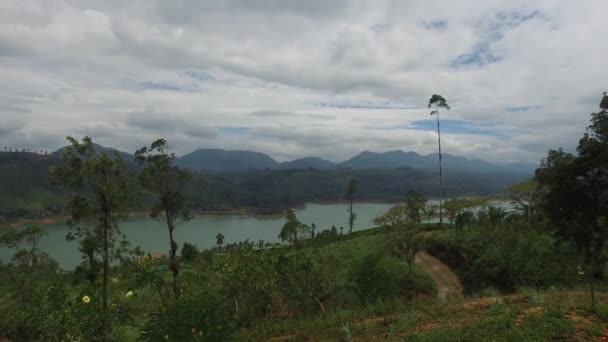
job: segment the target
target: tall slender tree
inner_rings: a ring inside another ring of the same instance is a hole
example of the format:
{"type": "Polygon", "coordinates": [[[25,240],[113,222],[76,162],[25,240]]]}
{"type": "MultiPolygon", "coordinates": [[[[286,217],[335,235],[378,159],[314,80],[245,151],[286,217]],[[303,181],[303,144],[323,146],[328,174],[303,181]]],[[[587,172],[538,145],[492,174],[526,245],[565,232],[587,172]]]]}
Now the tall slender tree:
{"type": "Polygon", "coordinates": [[[112,153],[97,153],[90,137],[84,137],[81,142],[71,137],[66,137],[70,144],[65,150],[62,159],[63,163],[59,166],[51,167],[51,173],[62,183],[77,189],[77,193],[70,199],[68,206],[70,213],[69,225],[75,228],[78,236],[83,236],[83,232],[90,234],[101,242],[102,266],[102,283],[103,339],[107,341],[111,340],[111,320],[108,303],[108,294],[111,254],[115,249],[116,242],[121,234],[117,223],[127,217],[133,203],[133,192],[131,188],[131,176],[128,171],[127,166],[116,150],[112,153]]]}
{"type": "Polygon", "coordinates": [[[157,201],[153,207],[150,214],[152,218],[160,220],[166,225],[169,232],[170,246],[170,267],[173,278],[173,290],[175,298],[179,298],[180,292],[178,281],[179,265],[177,254],[178,245],[174,238],[174,230],[179,222],[190,220],[189,211],[186,206],[186,199],[184,195],[185,186],[190,179],[190,174],[174,165],[175,153],[168,153],[169,147],[166,139],[158,139],[149,146],[140,148],[135,155],[137,160],[143,167],[139,176],[140,181],[143,187],[151,192],[157,197],[157,201]]]}
{"type": "Polygon", "coordinates": [[[349,229],[349,233],[352,233],[355,220],[356,220],[357,214],[354,212],[353,207],[353,197],[354,195],[357,191],[357,183],[355,179],[351,179],[348,183],[347,190],[347,198],[349,202],[348,217],[349,229]]]}
{"type": "Polygon", "coordinates": [[[443,194],[442,159],[441,139],[440,128],[440,109],[450,110],[450,106],[448,105],[446,100],[442,95],[434,94],[430,99],[428,104],[428,108],[431,109],[430,115],[434,116],[436,117],[438,138],[438,144],[439,172],[439,225],[442,226],[442,206],[443,194]]]}

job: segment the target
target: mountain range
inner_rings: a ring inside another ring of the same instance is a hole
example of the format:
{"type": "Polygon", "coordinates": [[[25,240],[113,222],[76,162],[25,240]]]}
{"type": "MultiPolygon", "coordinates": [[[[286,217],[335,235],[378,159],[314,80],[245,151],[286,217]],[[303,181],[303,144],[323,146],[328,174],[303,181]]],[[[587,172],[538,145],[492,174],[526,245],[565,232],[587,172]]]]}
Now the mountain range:
{"type": "MultiPolygon", "coordinates": [[[[317,157],[308,157],[280,163],[264,153],[215,149],[199,149],[176,159],[179,166],[192,171],[192,181],[186,189],[189,208],[200,210],[228,210],[246,208],[281,210],[287,207],[315,201],[330,202],[343,200],[349,179],[356,179],[358,183],[357,200],[391,202],[402,200],[407,192],[413,190],[429,198],[437,195],[437,154],[423,155],[414,152],[392,151],[381,153],[365,151],[343,162],[336,163],[317,157]]],[[[67,189],[58,185],[48,171],[50,166],[59,162],[59,156],[65,148],[49,155],[43,155],[25,152],[0,152],[0,219],[37,215],[41,212],[61,213],[67,194],[67,189]]],[[[447,197],[474,196],[506,193],[511,185],[532,178],[535,166],[530,164],[498,164],[476,159],[468,159],[444,153],[444,193],[447,197]]],[[[135,168],[134,154],[116,151],[125,161],[135,168]]],[[[97,153],[114,153],[114,149],[95,145],[97,153]]],[[[144,203],[147,197],[143,193],[139,195],[144,203]]]]}
{"type": "MultiPolygon", "coordinates": [[[[335,163],[325,159],[313,156],[296,159],[291,161],[279,162],[264,153],[241,150],[207,149],[201,148],[177,158],[176,165],[191,171],[201,171],[213,173],[225,173],[266,170],[305,170],[309,169],[322,170],[350,169],[358,170],[408,168],[428,170],[438,168],[438,153],[422,155],[412,151],[407,152],[396,150],[378,153],[376,152],[364,151],[343,162],[335,163]]],[[[522,163],[493,163],[479,159],[470,159],[446,153],[442,155],[444,169],[475,173],[510,172],[532,175],[538,165],[522,163]]],[[[117,151],[126,162],[134,162],[134,155],[121,151],[117,151]]],[[[95,145],[97,152],[106,153],[113,151],[111,148],[95,145]]],[[[66,147],[64,147],[52,154],[57,157],[66,147]]]]}
{"type": "MultiPolygon", "coordinates": [[[[395,150],[381,153],[366,151],[362,152],[343,162],[336,163],[317,157],[307,157],[285,162],[278,162],[266,154],[257,152],[235,150],[211,149],[198,149],[194,152],[184,155],[176,160],[177,165],[186,169],[194,171],[203,171],[219,173],[228,172],[239,172],[255,170],[285,170],[310,169],[323,170],[346,169],[360,170],[373,169],[392,169],[405,167],[415,169],[435,169],[438,165],[438,154],[421,155],[415,152],[406,152],[395,150]]],[[[447,169],[455,169],[459,171],[481,172],[508,171],[532,174],[537,166],[532,164],[516,163],[492,163],[478,159],[469,159],[448,154],[443,154],[443,166],[447,169]]]]}

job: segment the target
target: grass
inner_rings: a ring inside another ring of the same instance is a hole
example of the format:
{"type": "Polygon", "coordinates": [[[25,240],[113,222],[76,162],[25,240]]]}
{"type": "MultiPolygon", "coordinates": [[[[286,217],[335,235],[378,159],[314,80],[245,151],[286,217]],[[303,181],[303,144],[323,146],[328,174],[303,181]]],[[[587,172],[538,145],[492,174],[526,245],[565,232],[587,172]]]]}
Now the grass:
{"type": "MultiPolygon", "coordinates": [[[[265,323],[248,330],[241,331],[237,337],[237,341],[260,341],[264,340],[289,341],[438,341],[588,341],[599,340],[608,334],[608,305],[601,306],[594,311],[590,311],[586,293],[577,291],[564,291],[553,290],[542,292],[542,301],[532,301],[524,295],[471,299],[445,304],[430,298],[419,298],[417,303],[397,299],[358,310],[345,310],[298,320],[265,323]]],[[[608,294],[603,292],[602,297],[605,304],[608,294]]]]}

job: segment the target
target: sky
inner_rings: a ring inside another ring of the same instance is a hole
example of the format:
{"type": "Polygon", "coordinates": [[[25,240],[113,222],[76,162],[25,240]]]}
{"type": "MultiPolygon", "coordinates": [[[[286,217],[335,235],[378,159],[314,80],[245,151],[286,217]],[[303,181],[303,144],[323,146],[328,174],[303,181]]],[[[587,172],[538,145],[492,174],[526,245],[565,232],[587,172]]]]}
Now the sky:
{"type": "Polygon", "coordinates": [[[608,46],[605,25],[608,0],[413,1],[301,0],[106,0],[2,0],[0,10],[0,147],[53,150],[65,144],[65,136],[91,136],[96,143],[130,152],[163,136],[179,156],[201,147],[262,151],[281,161],[314,155],[338,162],[365,150],[380,152],[397,149],[427,154],[437,151],[436,127],[427,105],[432,94],[442,94],[452,109],[441,113],[443,152],[493,161],[538,162],[548,149],[562,147],[572,152],[589,121],[589,113],[597,111],[602,92],[607,90],[605,69],[608,46]]]}

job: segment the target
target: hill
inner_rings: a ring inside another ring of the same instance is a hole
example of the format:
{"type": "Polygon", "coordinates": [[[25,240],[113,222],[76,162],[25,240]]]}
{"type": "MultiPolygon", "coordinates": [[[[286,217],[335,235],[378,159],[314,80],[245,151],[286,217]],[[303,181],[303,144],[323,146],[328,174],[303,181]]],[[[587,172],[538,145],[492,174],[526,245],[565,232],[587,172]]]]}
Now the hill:
{"type": "Polygon", "coordinates": [[[267,155],[262,153],[248,151],[215,149],[198,149],[193,152],[178,158],[176,162],[178,166],[193,171],[228,172],[270,169],[277,168],[279,163],[267,155]]]}
{"type": "MultiPolygon", "coordinates": [[[[309,202],[332,202],[344,200],[345,190],[349,179],[358,180],[358,189],[354,200],[365,201],[393,202],[402,200],[408,191],[412,190],[432,199],[437,196],[437,175],[434,156],[422,156],[414,152],[391,151],[384,153],[363,152],[338,166],[322,158],[310,157],[282,163],[277,162],[266,154],[247,151],[229,151],[217,149],[201,149],[177,159],[177,165],[192,171],[193,177],[186,191],[190,208],[197,210],[228,210],[246,208],[275,211],[309,202]]],[[[6,219],[61,212],[61,205],[65,190],[54,185],[48,170],[49,166],[58,161],[63,148],[48,156],[20,152],[0,153],[0,214],[6,219]]],[[[505,193],[510,185],[529,179],[533,173],[528,165],[502,166],[482,161],[446,155],[444,171],[444,192],[447,197],[489,195],[505,193]]],[[[119,155],[125,160],[133,162],[133,154],[119,151],[119,155]]],[[[113,149],[96,145],[96,150],[105,153],[113,153],[113,149]]],[[[144,206],[148,198],[140,193],[140,206],[144,206]]]]}
{"type": "Polygon", "coordinates": [[[279,169],[306,169],[329,170],[337,169],[337,165],[327,160],[321,158],[315,157],[306,157],[287,162],[284,162],[279,165],[279,169]]]}
{"type": "MultiPolygon", "coordinates": [[[[116,151],[120,157],[126,162],[130,164],[135,164],[136,160],[134,155],[129,153],[125,152],[112,148],[102,146],[97,144],[93,144],[94,149],[96,153],[101,153],[111,155],[116,151]]],[[[67,146],[65,146],[52,153],[52,156],[58,158],[62,155],[67,148],[67,146]]]]}
{"type": "MultiPolygon", "coordinates": [[[[438,154],[434,153],[427,155],[421,155],[415,152],[405,152],[397,150],[380,153],[365,151],[337,165],[344,168],[350,168],[359,170],[366,169],[384,169],[406,167],[417,169],[437,169],[438,165],[438,154]]],[[[469,159],[446,153],[442,153],[444,169],[449,169],[474,173],[501,172],[512,172],[529,174],[531,176],[537,166],[532,164],[516,163],[492,163],[478,159],[469,159]]]]}

